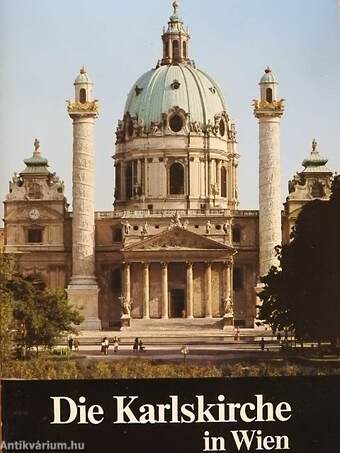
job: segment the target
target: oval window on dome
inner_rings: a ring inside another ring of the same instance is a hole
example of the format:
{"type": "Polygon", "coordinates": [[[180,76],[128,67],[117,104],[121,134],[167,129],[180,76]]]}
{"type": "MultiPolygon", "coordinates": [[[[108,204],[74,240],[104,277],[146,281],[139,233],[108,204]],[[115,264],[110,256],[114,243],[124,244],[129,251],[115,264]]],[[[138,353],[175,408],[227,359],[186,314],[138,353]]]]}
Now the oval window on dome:
{"type": "Polygon", "coordinates": [[[176,114],[172,116],[169,121],[169,125],[172,131],[174,132],[178,132],[182,130],[184,123],[183,119],[180,115],[176,114]]]}
{"type": "Polygon", "coordinates": [[[224,120],[222,118],[220,121],[219,127],[219,131],[221,136],[224,137],[226,131],[225,124],[224,120]]]}

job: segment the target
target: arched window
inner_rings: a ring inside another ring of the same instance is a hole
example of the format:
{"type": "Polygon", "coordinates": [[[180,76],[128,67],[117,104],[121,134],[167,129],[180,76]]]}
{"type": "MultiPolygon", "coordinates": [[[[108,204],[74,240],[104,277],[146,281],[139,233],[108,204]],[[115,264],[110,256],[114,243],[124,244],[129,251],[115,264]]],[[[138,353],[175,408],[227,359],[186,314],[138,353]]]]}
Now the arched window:
{"type": "Polygon", "coordinates": [[[128,199],[132,198],[133,194],[133,183],[132,179],[133,173],[132,163],[129,163],[126,168],[126,172],[125,177],[126,175],[125,181],[126,179],[126,195],[127,199],[128,199]]]}
{"type": "Polygon", "coordinates": [[[221,137],[224,137],[226,130],[225,123],[223,119],[221,119],[219,125],[219,130],[221,137]]]}
{"type": "Polygon", "coordinates": [[[266,91],[266,98],[267,102],[272,103],[273,99],[273,93],[271,88],[267,88],[266,91]]]}
{"type": "Polygon", "coordinates": [[[115,187],[115,198],[118,200],[120,200],[121,196],[121,166],[119,163],[116,165],[115,178],[116,176],[115,187]]]}
{"type": "Polygon", "coordinates": [[[176,163],[172,164],[170,168],[170,194],[174,195],[183,194],[184,194],[184,168],[182,164],[176,162],[176,163]]]}
{"type": "Polygon", "coordinates": [[[221,169],[221,197],[227,198],[227,175],[226,168],[222,166],[221,169]]]}
{"type": "Polygon", "coordinates": [[[128,137],[130,138],[132,137],[134,132],[134,128],[133,123],[131,119],[129,119],[127,129],[128,137]]]}
{"type": "Polygon", "coordinates": [[[173,60],[178,60],[180,56],[179,53],[179,42],[178,40],[174,40],[172,44],[173,44],[173,60]]]}
{"type": "Polygon", "coordinates": [[[186,60],[187,56],[187,42],[184,41],[183,44],[183,56],[186,60]]]}
{"type": "Polygon", "coordinates": [[[240,243],[241,241],[241,232],[240,228],[236,227],[232,229],[232,241],[235,243],[240,243]]]}
{"type": "Polygon", "coordinates": [[[79,97],[80,103],[84,104],[84,102],[85,104],[87,100],[86,97],[86,90],[83,88],[80,89],[79,97]]]}
{"type": "Polygon", "coordinates": [[[321,183],[319,182],[315,182],[312,187],[311,192],[312,197],[315,198],[323,198],[325,194],[324,189],[321,183]]]}

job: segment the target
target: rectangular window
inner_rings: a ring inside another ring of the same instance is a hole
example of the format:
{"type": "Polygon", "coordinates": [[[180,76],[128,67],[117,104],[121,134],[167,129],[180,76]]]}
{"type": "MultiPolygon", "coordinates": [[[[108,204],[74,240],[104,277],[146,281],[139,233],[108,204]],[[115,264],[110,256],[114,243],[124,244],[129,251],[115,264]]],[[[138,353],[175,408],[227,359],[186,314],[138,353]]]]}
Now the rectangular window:
{"type": "Polygon", "coordinates": [[[233,286],[234,290],[239,290],[243,289],[244,284],[243,277],[243,271],[241,268],[235,267],[233,273],[233,286]]]}
{"type": "Polygon", "coordinates": [[[121,269],[117,268],[112,271],[112,283],[111,281],[112,291],[115,293],[120,293],[122,289],[122,282],[121,273],[121,269]]]}
{"type": "Polygon", "coordinates": [[[119,226],[118,228],[113,229],[112,233],[112,237],[113,243],[118,243],[122,242],[122,230],[119,226]]]}
{"type": "Polygon", "coordinates": [[[238,228],[233,228],[232,233],[232,238],[233,242],[238,243],[242,242],[241,241],[241,230],[238,228]]]}
{"type": "Polygon", "coordinates": [[[37,228],[33,229],[29,229],[27,235],[27,242],[30,243],[42,243],[42,229],[38,229],[37,228]]]}

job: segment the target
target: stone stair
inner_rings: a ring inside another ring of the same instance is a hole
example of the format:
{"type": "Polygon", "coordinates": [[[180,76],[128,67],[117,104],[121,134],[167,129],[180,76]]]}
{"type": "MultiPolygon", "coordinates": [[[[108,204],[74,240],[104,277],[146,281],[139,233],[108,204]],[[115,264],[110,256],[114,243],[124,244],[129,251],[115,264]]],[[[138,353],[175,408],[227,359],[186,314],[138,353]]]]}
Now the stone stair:
{"type": "Polygon", "coordinates": [[[197,318],[193,319],[181,318],[175,318],[171,319],[131,319],[131,329],[135,331],[141,331],[146,332],[150,331],[154,332],[156,331],[165,332],[174,331],[183,333],[184,332],[192,332],[212,330],[217,330],[221,331],[223,327],[223,318],[197,318]]]}
{"type": "MultiPolygon", "coordinates": [[[[99,345],[103,337],[107,336],[111,342],[116,335],[119,339],[121,345],[132,345],[136,337],[141,338],[145,345],[157,345],[162,346],[181,345],[185,344],[190,345],[218,345],[234,343],[234,329],[230,328],[223,330],[223,318],[197,318],[193,319],[179,318],[172,319],[152,319],[148,320],[142,319],[132,319],[131,323],[131,327],[120,331],[92,331],[80,332],[79,338],[81,345],[99,345]]],[[[262,336],[266,337],[266,341],[271,341],[271,334],[263,329],[241,329],[239,344],[253,344],[258,342],[262,336]]]]}

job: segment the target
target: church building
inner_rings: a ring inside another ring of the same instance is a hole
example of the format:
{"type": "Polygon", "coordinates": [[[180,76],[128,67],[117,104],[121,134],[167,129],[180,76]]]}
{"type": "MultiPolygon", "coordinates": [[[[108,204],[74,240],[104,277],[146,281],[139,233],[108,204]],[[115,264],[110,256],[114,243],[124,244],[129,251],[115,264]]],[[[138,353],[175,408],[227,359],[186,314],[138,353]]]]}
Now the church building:
{"type": "MultiPolygon", "coordinates": [[[[311,154],[303,162],[304,170],[297,173],[289,184],[289,194],[283,207],[281,201],[280,158],[280,123],[284,113],[284,101],[278,97],[278,83],[270,68],[266,69],[259,83],[259,99],[253,103],[254,116],[259,125],[259,210],[241,210],[238,192],[238,167],[240,159],[236,128],[217,82],[195,65],[190,52],[190,35],[181,18],[178,1],[174,1],[172,14],[162,36],[162,55],[156,65],[145,73],[133,84],[116,130],[116,142],[112,165],[115,169],[115,186],[112,211],[95,212],[95,123],[99,113],[99,103],[92,95],[93,84],[86,69],[82,67],[74,83],[74,98],[68,102],[67,113],[73,123],[73,166],[72,213],[65,197],[63,181],[50,170],[44,149],[36,138],[32,157],[24,159],[25,169],[13,175],[4,204],[4,250],[17,256],[20,271],[42,281],[51,288],[65,288],[71,301],[84,308],[83,330],[105,330],[123,327],[137,330],[144,324],[152,327],[152,322],[166,324],[179,317],[182,323],[254,328],[259,277],[266,274],[277,261],[274,247],[288,239],[302,205],[311,199],[329,199],[333,173],[326,166],[327,160],[319,155],[317,143],[313,141],[311,154]]],[[[107,156],[109,166],[110,154],[108,149],[107,156]]]]}

